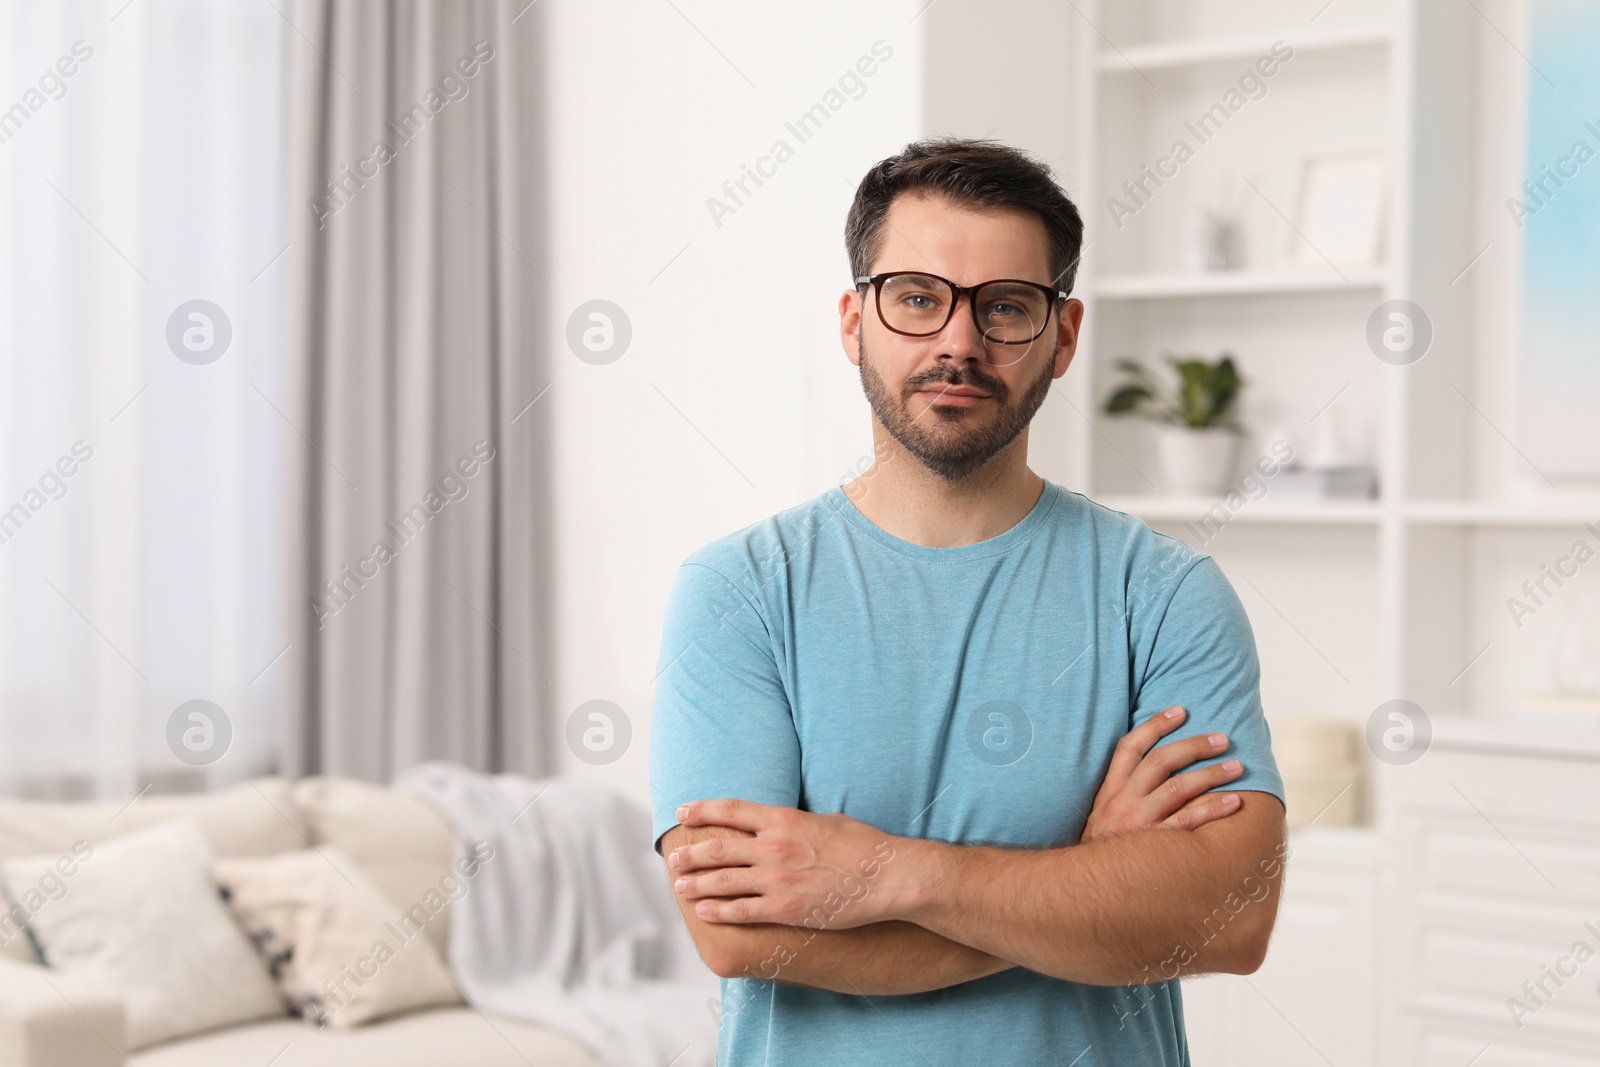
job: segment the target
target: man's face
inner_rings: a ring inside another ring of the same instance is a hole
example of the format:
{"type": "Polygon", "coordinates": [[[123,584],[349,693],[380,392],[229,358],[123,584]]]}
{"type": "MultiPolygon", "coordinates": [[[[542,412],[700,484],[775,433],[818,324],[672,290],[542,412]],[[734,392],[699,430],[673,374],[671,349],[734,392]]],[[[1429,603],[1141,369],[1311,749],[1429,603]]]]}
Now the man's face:
{"type": "MultiPolygon", "coordinates": [[[[901,446],[931,471],[952,482],[970,476],[1021,435],[1046,397],[1051,381],[1065,373],[1074,352],[1082,305],[1074,299],[1052,314],[1041,335],[1030,344],[987,343],[975,324],[965,295],[940,333],[921,338],[891,332],[878,315],[872,287],[864,286],[841,297],[841,332],[847,354],[858,364],[865,393],[877,419],[901,446]]],[[[1042,221],[1029,212],[962,208],[939,196],[908,194],[896,198],[887,214],[881,249],[869,272],[926,271],[966,287],[997,279],[1020,279],[1054,287],[1048,236],[1042,221]]]]}

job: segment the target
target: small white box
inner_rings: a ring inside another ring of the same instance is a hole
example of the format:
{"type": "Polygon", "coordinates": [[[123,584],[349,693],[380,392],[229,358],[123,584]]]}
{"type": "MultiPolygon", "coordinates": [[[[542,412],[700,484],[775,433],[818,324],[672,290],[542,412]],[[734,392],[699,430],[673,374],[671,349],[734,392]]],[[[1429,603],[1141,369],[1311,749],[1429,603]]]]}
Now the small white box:
{"type": "Polygon", "coordinates": [[[1350,466],[1317,469],[1293,467],[1282,468],[1269,482],[1269,495],[1285,500],[1340,499],[1369,499],[1376,496],[1377,479],[1375,470],[1369,467],[1350,466]]]}

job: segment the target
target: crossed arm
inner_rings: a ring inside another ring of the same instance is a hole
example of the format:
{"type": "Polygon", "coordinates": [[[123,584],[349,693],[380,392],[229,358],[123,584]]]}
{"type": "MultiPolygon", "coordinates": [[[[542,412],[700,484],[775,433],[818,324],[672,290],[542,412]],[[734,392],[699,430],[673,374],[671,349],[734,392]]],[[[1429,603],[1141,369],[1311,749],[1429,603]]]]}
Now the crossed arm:
{"type": "MultiPolygon", "coordinates": [[[[679,908],[705,962],[719,977],[751,977],[858,995],[890,995],[929,991],[984,977],[1010,968],[1013,964],[907,921],[888,920],[846,929],[813,922],[807,925],[772,922],[714,922],[699,917],[695,911],[696,900],[679,893],[679,908]]],[[[689,826],[680,824],[663,835],[663,852],[668,855],[682,846],[706,842],[708,854],[720,854],[719,839],[756,837],[752,833],[722,825],[689,826]]]]}
{"type": "Polygon", "coordinates": [[[1114,756],[1080,843],[1060,848],[1029,850],[962,846],[890,835],[846,816],[810,813],[734,800],[699,801],[685,806],[662,843],[684,918],[707,964],[722,977],[756,977],[842,992],[883,995],[942,988],[1020,966],[1064,979],[1103,985],[1150,982],[1206,971],[1248,973],[1259,967],[1275,917],[1284,850],[1282,806],[1270,794],[1207,792],[1242,773],[1235,762],[1175,775],[1176,770],[1219,750],[1204,736],[1150,749],[1183,719],[1178,714],[1156,716],[1128,734],[1114,756]]]}

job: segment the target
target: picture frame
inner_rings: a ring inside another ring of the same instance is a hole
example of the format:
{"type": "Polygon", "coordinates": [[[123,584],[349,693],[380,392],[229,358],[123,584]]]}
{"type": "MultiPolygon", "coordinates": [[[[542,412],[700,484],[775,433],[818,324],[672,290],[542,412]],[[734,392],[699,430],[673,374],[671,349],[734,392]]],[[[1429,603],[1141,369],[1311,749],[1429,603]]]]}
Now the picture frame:
{"type": "Polygon", "coordinates": [[[1289,264],[1300,267],[1376,266],[1383,261],[1387,215],[1387,166],[1384,152],[1376,147],[1358,147],[1310,151],[1300,158],[1296,207],[1288,257],[1289,264]]]}

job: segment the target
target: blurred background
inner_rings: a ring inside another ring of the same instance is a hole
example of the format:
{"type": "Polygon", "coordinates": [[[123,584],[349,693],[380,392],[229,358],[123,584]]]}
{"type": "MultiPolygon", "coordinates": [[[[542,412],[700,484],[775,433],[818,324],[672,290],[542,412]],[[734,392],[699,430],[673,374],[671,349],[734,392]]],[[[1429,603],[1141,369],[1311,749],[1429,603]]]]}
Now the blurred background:
{"type": "Polygon", "coordinates": [[[1600,1060],[1600,726],[1600,364],[1594,296],[1600,272],[1600,4],[1578,0],[892,0],[780,8],[698,0],[480,0],[382,5],[310,0],[109,0],[61,5],[10,0],[0,13],[0,792],[18,799],[74,801],[214,790],[263,775],[337,775],[383,783],[422,760],[597,782],[643,800],[661,615],[676,565],[698,546],[853,478],[871,459],[870,411],[836,337],[844,213],[865,169],[929,133],[993,137],[1046,159],[1086,217],[1084,345],[1033,423],[1032,469],[1215,555],[1249,611],[1262,658],[1262,695],[1287,787],[1295,850],[1272,956],[1258,975],[1187,983],[1187,1023],[1197,1064],[1577,1064],[1600,1060]]]}

